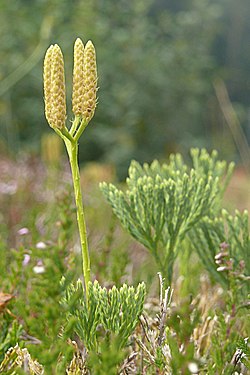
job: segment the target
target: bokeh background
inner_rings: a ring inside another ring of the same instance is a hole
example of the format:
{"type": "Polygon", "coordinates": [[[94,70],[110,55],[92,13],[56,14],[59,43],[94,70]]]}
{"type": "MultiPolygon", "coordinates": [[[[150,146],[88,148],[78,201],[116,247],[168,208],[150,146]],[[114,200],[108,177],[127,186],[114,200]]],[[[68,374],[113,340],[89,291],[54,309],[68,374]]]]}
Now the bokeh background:
{"type": "MultiPolygon", "coordinates": [[[[81,274],[81,257],[71,176],[68,159],[61,140],[48,125],[44,116],[43,89],[43,58],[49,45],[56,43],[61,46],[65,59],[67,91],[67,124],[72,120],[71,101],[73,43],[79,37],[86,43],[90,38],[96,47],[99,79],[98,104],[95,116],[80,139],[81,180],[91,262],[91,277],[103,286],[135,285],[144,280],[147,285],[149,296],[158,296],[158,268],[149,252],[123,229],[99,189],[99,182],[108,181],[125,188],[124,181],[131,158],[145,163],[157,158],[163,163],[173,151],[182,153],[188,165],[190,147],[217,149],[221,160],[236,161],[236,168],[222,204],[233,214],[236,208],[242,211],[250,206],[250,0],[0,0],[0,291],[13,298],[3,314],[4,302],[0,300],[0,364],[6,351],[18,342],[29,349],[31,356],[44,365],[46,374],[66,373],[56,370],[70,362],[73,350],[62,337],[65,314],[60,305],[63,289],[60,284],[63,274],[68,282],[76,280],[81,274]]],[[[200,344],[209,355],[209,362],[214,369],[216,359],[223,367],[232,360],[239,336],[248,337],[244,303],[236,304],[236,288],[240,295],[242,288],[239,279],[230,276],[230,292],[226,294],[209,282],[199,258],[185,245],[181,247],[175,274],[173,321],[175,342],[181,343],[177,364],[185,354],[189,364],[194,340],[188,340],[195,326],[201,337],[200,344]],[[201,311],[212,316],[203,315],[204,326],[196,326],[196,304],[201,299],[201,311]],[[213,342],[208,350],[207,341],[213,342]]],[[[159,302],[151,302],[147,308],[153,315],[159,302]]],[[[229,276],[238,274],[226,271],[229,276]]]]}
{"type": "Polygon", "coordinates": [[[249,0],[89,0],[0,0],[0,12],[1,57],[0,62],[0,132],[1,152],[15,158],[25,152],[40,155],[43,151],[44,137],[52,133],[44,118],[42,80],[42,68],[45,51],[50,44],[59,43],[65,56],[68,103],[68,121],[72,120],[71,105],[71,88],[73,45],[75,38],[80,36],[85,43],[89,38],[94,42],[97,52],[99,84],[97,112],[81,140],[80,159],[82,164],[89,161],[108,163],[115,166],[119,178],[125,178],[131,158],[143,162],[156,158],[165,159],[169,153],[179,151],[186,155],[190,147],[217,148],[222,158],[233,159],[245,167],[249,164],[250,116],[250,6],[249,0]]]}

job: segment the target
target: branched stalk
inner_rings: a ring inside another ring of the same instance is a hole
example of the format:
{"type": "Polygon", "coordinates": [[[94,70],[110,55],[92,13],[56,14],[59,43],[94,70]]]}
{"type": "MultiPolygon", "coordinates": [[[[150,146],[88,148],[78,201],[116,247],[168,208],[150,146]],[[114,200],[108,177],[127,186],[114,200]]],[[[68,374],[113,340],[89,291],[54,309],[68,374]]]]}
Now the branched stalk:
{"type": "Polygon", "coordinates": [[[74,137],[76,141],[76,143],[79,139],[81,135],[85,129],[88,124],[88,122],[84,119],[83,119],[80,124],[79,128],[78,128],[76,133],[74,137]]]}
{"type": "Polygon", "coordinates": [[[74,139],[66,127],[64,127],[61,131],[64,137],[65,137],[72,142],[74,142],[74,139]]]}
{"type": "Polygon", "coordinates": [[[90,261],[88,249],[87,235],[80,182],[80,176],[78,164],[78,141],[81,135],[92,118],[94,114],[96,105],[97,79],[97,75],[95,49],[91,41],[88,41],[85,47],[82,41],[78,38],[75,43],[74,48],[73,90],[72,91],[72,110],[75,117],[70,130],[66,126],[67,111],[66,110],[66,92],[63,55],[60,47],[56,44],[49,47],[45,55],[44,64],[44,87],[45,109],[45,116],[49,124],[54,130],[63,140],[66,146],[71,168],[77,214],[77,218],[82,254],[84,285],[85,283],[86,302],[88,306],[90,274],[90,261]]]}
{"type": "Polygon", "coordinates": [[[81,120],[80,116],[75,116],[75,118],[72,124],[71,128],[69,132],[73,137],[78,127],[81,120]]]}

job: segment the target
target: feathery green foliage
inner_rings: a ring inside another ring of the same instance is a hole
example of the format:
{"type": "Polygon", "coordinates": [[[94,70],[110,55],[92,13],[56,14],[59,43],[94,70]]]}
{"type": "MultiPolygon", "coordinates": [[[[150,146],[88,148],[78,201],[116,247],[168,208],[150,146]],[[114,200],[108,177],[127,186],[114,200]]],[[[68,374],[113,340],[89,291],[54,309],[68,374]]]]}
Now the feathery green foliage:
{"type": "Polygon", "coordinates": [[[132,160],[127,181],[128,190],[124,193],[112,184],[101,183],[100,187],[105,196],[123,225],[133,237],[146,247],[154,257],[161,272],[171,284],[174,261],[180,250],[180,246],[187,233],[205,216],[213,216],[218,209],[219,203],[233,170],[233,164],[228,165],[223,161],[219,161],[215,150],[211,155],[205,150],[192,149],[191,154],[193,161],[193,168],[189,168],[184,163],[180,155],[171,155],[169,163],[161,165],[157,160],[150,165],[146,164],[142,165],[132,160]]]}
{"type": "Polygon", "coordinates": [[[72,283],[66,289],[65,296],[61,301],[68,313],[67,315],[68,323],[66,331],[73,326],[73,330],[83,342],[88,350],[94,350],[98,352],[98,332],[101,326],[104,331],[106,336],[113,334],[119,338],[119,348],[123,348],[127,343],[129,336],[133,333],[143,309],[143,305],[146,291],[144,283],[139,284],[136,289],[125,284],[119,289],[114,286],[109,290],[100,286],[97,280],[93,283],[89,282],[89,302],[87,306],[81,281],[79,279],[75,287],[72,283]]]}
{"type": "Polygon", "coordinates": [[[242,213],[236,210],[234,216],[230,215],[227,210],[223,209],[221,217],[211,219],[207,217],[203,218],[200,222],[190,233],[191,244],[197,252],[205,267],[210,273],[213,278],[223,286],[229,288],[231,279],[230,274],[232,274],[234,280],[238,280],[237,293],[242,293],[246,296],[250,291],[249,287],[250,269],[250,246],[249,223],[249,214],[246,210],[242,213]]]}

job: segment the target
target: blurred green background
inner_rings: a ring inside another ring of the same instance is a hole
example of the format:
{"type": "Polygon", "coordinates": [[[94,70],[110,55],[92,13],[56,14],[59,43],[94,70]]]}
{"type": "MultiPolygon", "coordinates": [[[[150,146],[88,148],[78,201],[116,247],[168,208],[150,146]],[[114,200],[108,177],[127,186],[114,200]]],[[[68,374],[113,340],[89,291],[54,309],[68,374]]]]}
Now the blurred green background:
{"type": "Polygon", "coordinates": [[[97,52],[98,74],[99,78],[98,105],[96,114],[81,140],[80,155],[81,162],[93,160],[114,164],[120,178],[125,176],[130,160],[149,161],[155,158],[164,159],[170,152],[179,151],[186,154],[191,146],[217,148],[223,158],[244,162],[250,137],[250,22],[250,0],[91,0],[0,0],[1,57],[0,62],[0,138],[2,153],[8,152],[15,157],[25,150],[39,155],[42,135],[51,131],[44,119],[42,77],[43,58],[48,45],[56,43],[60,45],[65,56],[68,103],[68,121],[72,120],[71,105],[71,86],[73,50],[74,40],[80,36],[85,43],[89,38],[94,42],[97,52]],[[234,109],[232,113],[229,103],[224,103],[229,119],[225,120],[218,94],[222,102],[229,93],[234,109]]]}

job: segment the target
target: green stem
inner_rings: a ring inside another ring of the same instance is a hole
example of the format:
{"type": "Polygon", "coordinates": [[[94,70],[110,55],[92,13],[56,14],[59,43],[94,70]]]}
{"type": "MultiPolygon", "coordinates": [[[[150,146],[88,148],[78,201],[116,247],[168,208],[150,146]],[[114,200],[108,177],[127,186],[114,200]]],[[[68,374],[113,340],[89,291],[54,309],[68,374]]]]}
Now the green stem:
{"type": "Polygon", "coordinates": [[[64,127],[61,131],[61,132],[65,138],[66,137],[68,139],[70,140],[68,141],[74,142],[74,139],[66,127],[64,127]]]}
{"type": "Polygon", "coordinates": [[[165,274],[170,287],[172,283],[173,270],[174,264],[176,257],[177,250],[180,243],[179,239],[178,238],[178,233],[170,238],[170,242],[167,245],[166,250],[166,254],[165,259],[163,263],[163,269],[165,270],[165,274]]]}
{"type": "Polygon", "coordinates": [[[162,272],[163,266],[161,259],[158,254],[158,251],[157,246],[152,246],[151,249],[153,255],[155,259],[156,263],[160,268],[161,273],[162,272]]]}
{"type": "Polygon", "coordinates": [[[54,131],[64,140],[65,143],[65,145],[68,140],[71,142],[74,142],[74,138],[71,135],[66,127],[65,127],[61,129],[59,129],[55,127],[53,127],[54,131]]]}
{"type": "Polygon", "coordinates": [[[80,123],[81,119],[81,117],[79,116],[75,116],[75,118],[71,127],[70,131],[69,131],[72,136],[73,138],[74,136],[74,135],[80,123]]]}
{"type": "Polygon", "coordinates": [[[78,128],[76,133],[74,137],[74,138],[76,141],[76,143],[79,139],[81,135],[85,129],[87,127],[88,123],[85,119],[83,119],[80,124],[79,128],[78,128]]]}
{"type": "Polygon", "coordinates": [[[78,145],[76,141],[71,141],[65,140],[65,143],[69,157],[72,174],[73,183],[74,189],[77,212],[77,219],[80,237],[81,247],[82,252],[83,270],[84,282],[85,284],[86,300],[88,304],[88,284],[90,280],[90,261],[88,249],[87,234],[85,219],[84,215],[82,195],[80,183],[80,177],[78,163],[78,145]]]}

